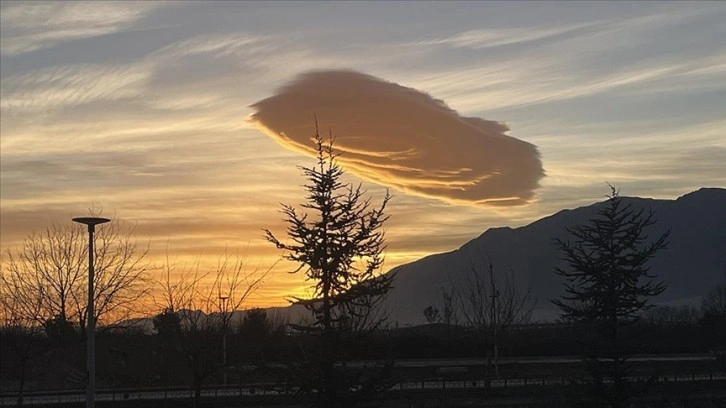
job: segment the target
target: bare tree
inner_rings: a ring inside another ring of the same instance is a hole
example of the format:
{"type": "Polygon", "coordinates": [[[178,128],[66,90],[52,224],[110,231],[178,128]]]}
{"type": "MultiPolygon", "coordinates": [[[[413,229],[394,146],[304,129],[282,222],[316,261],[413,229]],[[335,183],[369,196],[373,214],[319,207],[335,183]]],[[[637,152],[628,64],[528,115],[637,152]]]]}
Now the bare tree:
{"type": "Polygon", "coordinates": [[[660,326],[687,325],[697,323],[702,316],[702,313],[700,309],[693,305],[684,305],[677,307],[665,305],[660,305],[646,311],[640,316],[644,321],[652,325],[660,326]]]}
{"type": "MultiPolygon", "coordinates": [[[[8,281],[12,282],[16,290],[8,295],[14,297],[13,302],[19,304],[32,303],[20,308],[26,319],[67,328],[77,325],[83,337],[85,333],[87,301],[87,237],[82,226],[68,222],[51,225],[45,231],[28,236],[18,248],[7,250],[3,273],[8,281]]],[[[95,276],[94,311],[96,319],[103,325],[108,326],[128,318],[138,308],[138,301],[148,293],[147,274],[149,267],[145,260],[149,246],[139,246],[134,234],[135,226],[116,219],[99,230],[95,236],[95,276]]]]}
{"type": "Polygon", "coordinates": [[[441,297],[440,304],[441,314],[440,321],[450,328],[453,324],[454,328],[459,325],[459,311],[456,302],[456,295],[454,289],[445,290],[442,286],[441,291],[441,297]]]}
{"type": "Polygon", "coordinates": [[[726,316],[726,283],[713,288],[702,300],[701,309],[703,314],[710,313],[716,315],[726,316]]]}
{"type": "Polygon", "coordinates": [[[16,358],[17,368],[18,392],[17,406],[21,407],[23,403],[25,386],[28,375],[27,371],[30,360],[38,354],[37,350],[41,339],[42,331],[35,318],[28,317],[40,315],[42,294],[35,292],[28,292],[21,282],[16,281],[13,275],[5,275],[4,271],[0,275],[0,341],[0,354],[6,357],[2,359],[6,364],[10,359],[8,353],[12,353],[16,358]]]}
{"type": "Polygon", "coordinates": [[[721,284],[712,289],[709,293],[703,297],[701,307],[702,315],[700,322],[707,340],[711,348],[722,364],[726,363],[726,284],[721,284]]]}
{"type": "Polygon", "coordinates": [[[455,292],[453,289],[447,290],[442,287],[441,290],[441,297],[437,303],[437,305],[428,305],[423,311],[424,317],[427,323],[442,323],[448,327],[459,325],[458,308],[456,303],[455,292]]]}
{"type": "Polygon", "coordinates": [[[483,333],[492,347],[491,352],[487,350],[488,361],[493,356],[495,376],[498,376],[499,338],[513,325],[528,321],[536,303],[530,285],[524,291],[519,288],[514,272],[504,273],[496,273],[491,257],[479,261],[470,258],[469,271],[463,278],[453,283],[454,291],[459,305],[459,309],[464,322],[470,327],[483,333]]]}
{"type": "Polygon", "coordinates": [[[162,279],[157,282],[158,292],[156,302],[161,311],[154,319],[154,324],[158,334],[166,341],[167,348],[182,358],[191,375],[194,406],[199,406],[203,381],[220,369],[225,369],[224,364],[225,357],[219,351],[226,352],[224,343],[234,312],[239,311],[246,300],[262,283],[271,268],[263,272],[258,269],[248,272],[244,261],[238,257],[225,254],[220,258],[214,271],[201,272],[198,263],[190,268],[183,266],[179,267],[168,259],[163,268],[162,279]]]}
{"type": "Polygon", "coordinates": [[[267,239],[285,252],[285,258],[300,265],[293,273],[303,271],[314,291],[312,299],[296,299],[310,311],[314,322],[297,327],[315,339],[317,348],[309,355],[314,355],[307,367],[310,380],[302,388],[308,388],[317,400],[317,406],[327,407],[350,406],[364,395],[374,393],[376,388],[373,382],[345,370],[343,342],[348,335],[378,328],[385,320],[384,298],[391,288],[392,276],[376,274],[383,262],[384,238],[382,227],[387,218],[383,213],[389,198],[387,193],[379,208],[371,208],[370,200],[364,198],[365,190],[341,181],[345,171],[336,163],[332,135],[327,144],[320,135],[316,124],[314,137],[317,147],[317,164],[313,167],[302,167],[303,173],[308,178],[306,202],[300,206],[312,212],[300,214],[292,205],[282,205],[290,243],[281,242],[270,230],[265,230],[267,239]]]}

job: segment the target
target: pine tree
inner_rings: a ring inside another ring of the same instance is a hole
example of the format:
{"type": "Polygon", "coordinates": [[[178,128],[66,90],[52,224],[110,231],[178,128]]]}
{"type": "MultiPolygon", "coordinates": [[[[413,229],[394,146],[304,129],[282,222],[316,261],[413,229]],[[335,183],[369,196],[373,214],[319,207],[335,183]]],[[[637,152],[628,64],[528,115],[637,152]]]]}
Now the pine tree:
{"type": "Polygon", "coordinates": [[[287,224],[287,234],[291,243],[285,243],[277,239],[270,230],[265,230],[267,239],[286,252],[285,258],[300,265],[293,273],[303,272],[313,288],[313,299],[294,299],[310,311],[313,319],[310,324],[296,326],[304,335],[314,337],[314,350],[305,350],[308,360],[304,368],[308,382],[300,388],[309,391],[317,400],[316,406],[327,407],[351,406],[366,393],[373,393],[376,387],[372,378],[365,379],[351,373],[350,366],[346,371],[344,340],[354,334],[377,328],[384,320],[380,306],[391,285],[393,276],[376,274],[383,262],[384,238],[382,227],[387,218],[383,212],[390,197],[387,193],[380,206],[372,209],[370,200],[363,197],[365,193],[360,184],[356,187],[341,180],[345,171],[337,164],[333,146],[333,137],[326,143],[320,135],[316,123],[314,136],[317,148],[317,164],[312,167],[301,167],[308,181],[306,201],[300,205],[311,213],[300,213],[292,206],[283,204],[282,210],[287,224]]]}
{"type": "Polygon", "coordinates": [[[585,360],[590,376],[589,380],[594,400],[589,402],[592,407],[595,403],[613,408],[626,406],[628,400],[642,388],[630,380],[631,369],[628,359],[632,351],[633,343],[627,328],[637,321],[641,313],[651,307],[651,298],[663,292],[666,288],[662,282],[656,282],[656,276],[646,264],[661,250],[667,248],[669,232],[650,240],[645,230],[656,222],[653,210],[637,210],[620,198],[618,191],[611,186],[611,194],[595,218],[590,219],[588,224],[578,225],[568,229],[573,241],[557,239],[556,243],[563,255],[566,267],[556,269],[556,273],[565,278],[565,295],[552,302],[560,308],[562,319],[576,324],[584,330],[583,345],[585,349],[585,360]]]}

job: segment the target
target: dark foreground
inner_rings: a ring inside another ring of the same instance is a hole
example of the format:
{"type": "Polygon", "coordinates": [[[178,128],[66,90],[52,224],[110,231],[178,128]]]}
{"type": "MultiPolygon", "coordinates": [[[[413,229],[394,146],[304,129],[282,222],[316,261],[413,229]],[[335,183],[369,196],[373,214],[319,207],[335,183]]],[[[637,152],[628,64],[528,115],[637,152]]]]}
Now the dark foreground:
{"type": "MultiPolygon", "coordinates": [[[[511,378],[488,381],[431,379],[412,382],[398,382],[376,400],[360,406],[367,407],[404,408],[475,407],[572,407],[584,390],[583,385],[569,384],[566,378],[558,380],[553,377],[541,378],[511,378]]],[[[694,376],[663,378],[650,385],[646,393],[633,401],[631,408],[726,408],[726,376],[694,376]]],[[[273,384],[206,388],[197,407],[216,408],[257,407],[305,407],[307,399],[290,391],[285,392],[273,384]]],[[[131,408],[139,407],[182,408],[194,406],[189,390],[173,389],[119,390],[100,390],[97,397],[96,407],[131,408]]],[[[25,405],[41,408],[84,407],[85,394],[79,390],[59,393],[33,393],[26,396],[25,405]]],[[[1,399],[0,406],[15,406],[15,401],[7,394],[1,399]]]]}

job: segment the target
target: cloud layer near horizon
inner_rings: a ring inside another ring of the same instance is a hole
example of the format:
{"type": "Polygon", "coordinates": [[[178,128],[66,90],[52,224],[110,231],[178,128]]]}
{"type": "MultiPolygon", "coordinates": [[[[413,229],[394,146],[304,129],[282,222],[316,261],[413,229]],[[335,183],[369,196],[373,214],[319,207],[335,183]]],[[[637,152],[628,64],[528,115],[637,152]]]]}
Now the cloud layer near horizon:
{"type": "Polygon", "coordinates": [[[508,206],[525,204],[531,200],[544,172],[537,147],[508,135],[509,128],[501,122],[461,116],[443,102],[419,91],[351,70],[330,70],[305,73],[283,87],[274,95],[251,105],[256,111],[250,119],[285,147],[311,155],[315,155],[315,147],[311,137],[314,129],[313,118],[317,116],[321,132],[331,131],[335,137],[335,147],[341,154],[338,159],[347,169],[364,178],[411,193],[456,203],[508,206]]]}

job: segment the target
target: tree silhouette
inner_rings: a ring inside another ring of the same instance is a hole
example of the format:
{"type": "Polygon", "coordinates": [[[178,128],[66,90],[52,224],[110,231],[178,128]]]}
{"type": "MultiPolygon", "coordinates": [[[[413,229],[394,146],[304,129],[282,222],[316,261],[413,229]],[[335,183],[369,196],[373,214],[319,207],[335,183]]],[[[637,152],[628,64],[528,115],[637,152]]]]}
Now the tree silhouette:
{"type": "Polygon", "coordinates": [[[246,311],[239,328],[239,333],[259,341],[263,340],[273,329],[272,324],[268,319],[266,310],[259,308],[254,308],[246,311]]]}
{"type": "Polygon", "coordinates": [[[441,315],[440,320],[448,327],[453,326],[451,325],[457,326],[459,322],[459,314],[457,310],[455,299],[455,290],[450,290],[448,291],[441,287],[441,315]]]}
{"type": "Polygon", "coordinates": [[[153,318],[154,325],[166,353],[170,360],[179,359],[189,372],[193,391],[192,403],[195,408],[200,405],[202,384],[214,373],[221,369],[227,369],[223,365],[222,357],[224,337],[228,331],[233,313],[239,310],[250,295],[261,285],[269,270],[260,273],[257,269],[248,273],[245,269],[245,263],[239,258],[226,254],[218,260],[216,269],[212,272],[201,272],[198,265],[189,268],[183,265],[179,267],[167,258],[162,277],[157,283],[159,292],[156,301],[162,311],[153,318]]]}
{"type": "Polygon", "coordinates": [[[627,401],[643,387],[628,381],[631,368],[628,362],[632,341],[623,329],[637,321],[644,310],[651,307],[650,298],[664,292],[664,283],[654,281],[656,277],[646,264],[661,250],[667,248],[670,231],[650,240],[645,230],[656,222],[653,210],[636,210],[622,200],[616,189],[611,186],[611,194],[595,218],[590,219],[588,224],[578,225],[568,229],[573,241],[556,239],[556,244],[562,253],[566,267],[556,268],[556,273],[565,279],[565,294],[559,299],[551,301],[560,308],[562,320],[579,324],[584,330],[585,362],[591,377],[590,382],[593,400],[590,406],[606,406],[616,408],[627,406],[627,401]]]}
{"type": "Polygon", "coordinates": [[[701,308],[702,314],[700,322],[707,340],[714,353],[717,355],[722,364],[726,361],[726,284],[722,284],[711,290],[702,300],[701,308]]]}
{"type": "MultiPolygon", "coordinates": [[[[53,224],[43,232],[29,235],[19,248],[7,250],[7,261],[2,269],[5,279],[12,282],[14,290],[7,295],[15,298],[13,302],[27,305],[18,309],[26,320],[33,320],[45,326],[49,332],[64,336],[76,326],[80,329],[81,339],[85,336],[87,300],[88,242],[84,227],[70,222],[53,224]]],[[[139,300],[148,294],[147,277],[149,266],[145,262],[148,246],[139,246],[134,236],[135,227],[117,219],[98,230],[94,237],[95,241],[94,311],[97,321],[106,326],[125,320],[134,312],[138,312],[139,300]]]]}
{"type": "Polygon", "coordinates": [[[703,314],[709,314],[720,315],[726,317],[726,283],[713,288],[702,300],[701,308],[703,314]]]}
{"type": "MultiPolygon", "coordinates": [[[[38,355],[42,329],[34,317],[40,313],[42,308],[42,293],[24,292],[28,289],[22,283],[15,280],[16,276],[0,273],[0,355],[3,355],[4,350],[9,350],[16,358],[17,364],[13,365],[18,381],[18,396],[16,404],[19,408],[23,406],[25,385],[28,378],[28,367],[32,359],[38,355]]],[[[11,356],[4,355],[6,365],[11,356]]]]}
{"type": "Polygon", "coordinates": [[[316,123],[314,136],[317,148],[317,164],[312,167],[301,167],[308,180],[306,202],[300,206],[311,212],[300,213],[292,206],[283,204],[282,209],[287,227],[288,243],[278,240],[270,230],[265,230],[267,239],[285,252],[285,258],[300,265],[293,273],[303,272],[313,288],[313,299],[294,298],[309,310],[313,319],[311,324],[296,326],[300,330],[315,339],[315,349],[310,355],[310,372],[305,377],[312,380],[300,388],[308,391],[317,398],[316,407],[349,407],[364,394],[375,391],[373,383],[356,376],[351,377],[351,371],[340,368],[336,363],[344,359],[343,340],[351,334],[379,327],[386,317],[380,313],[383,300],[390,288],[393,276],[376,274],[383,262],[384,238],[382,227],[387,218],[383,212],[390,197],[387,193],[379,207],[372,208],[369,199],[364,198],[365,191],[342,181],[344,170],[337,164],[333,146],[333,137],[326,143],[320,135],[316,123]]]}
{"type": "Polygon", "coordinates": [[[493,357],[495,377],[499,375],[498,359],[499,355],[499,339],[512,325],[524,323],[529,320],[536,302],[530,286],[523,290],[519,290],[513,270],[509,274],[496,272],[491,258],[487,256],[477,260],[470,258],[469,271],[459,280],[453,283],[453,289],[464,322],[470,327],[480,332],[491,346],[486,350],[487,360],[487,374],[493,357]]]}
{"type": "Polygon", "coordinates": [[[264,309],[258,308],[253,308],[246,311],[243,318],[237,329],[237,346],[242,352],[241,356],[245,361],[250,362],[260,367],[264,367],[266,363],[266,351],[274,349],[275,343],[285,334],[285,323],[277,316],[273,314],[268,316],[268,312],[264,309]]]}
{"type": "Polygon", "coordinates": [[[427,306],[423,311],[423,313],[427,323],[432,324],[438,322],[440,317],[438,309],[432,306],[427,306]]]}
{"type": "Polygon", "coordinates": [[[164,309],[162,312],[153,317],[153,323],[156,333],[161,336],[167,338],[177,336],[181,333],[181,320],[178,314],[172,310],[164,309]]]}

